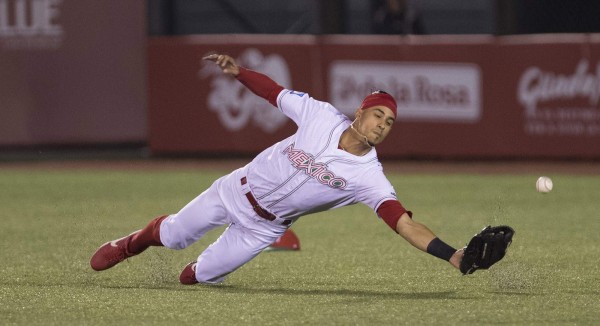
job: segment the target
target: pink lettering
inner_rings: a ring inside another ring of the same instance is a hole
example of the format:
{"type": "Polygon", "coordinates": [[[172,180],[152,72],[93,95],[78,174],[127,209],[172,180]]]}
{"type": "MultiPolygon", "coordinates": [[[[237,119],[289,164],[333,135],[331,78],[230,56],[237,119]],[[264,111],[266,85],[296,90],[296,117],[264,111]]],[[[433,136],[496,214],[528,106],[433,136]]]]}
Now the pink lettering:
{"type": "Polygon", "coordinates": [[[315,162],[313,156],[301,150],[294,149],[294,144],[291,144],[282,151],[282,154],[287,154],[289,160],[295,168],[316,179],[320,183],[328,186],[332,188],[346,188],[347,182],[344,178],[337,177],[331,172],[327,170],[327,166],[323,163],[315,162]]]}

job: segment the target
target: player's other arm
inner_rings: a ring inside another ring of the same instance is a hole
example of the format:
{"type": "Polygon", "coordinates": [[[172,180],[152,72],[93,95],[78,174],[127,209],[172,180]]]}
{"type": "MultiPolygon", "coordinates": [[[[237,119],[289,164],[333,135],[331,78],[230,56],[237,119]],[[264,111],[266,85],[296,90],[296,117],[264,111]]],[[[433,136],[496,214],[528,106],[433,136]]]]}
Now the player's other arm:
{"type": "Polygon", "coordinates": [[[214,62],[222,69],[223,73],[236,77],[239,81],[255,94],[269,101],[272,105],[277,106],[276,100],[278,95],[284,88],[265,75],[242,67],[238,66],[233,58],[227,55],[214,54],[205,57],[202,59],[214,62]]]}
{"type": "Polygon", "coordinates": [[[438,238],[428,227],[421,223],[414,221],[411,217],[409,212],[396,200],[389,200],[380,205],[377,211],[378,215],[393,229],[401,236],[412,245],[417,248],[447,261],[453,266],[458,269],[463,255],[462,249],[457,250],[446,244],[438,238]]]}

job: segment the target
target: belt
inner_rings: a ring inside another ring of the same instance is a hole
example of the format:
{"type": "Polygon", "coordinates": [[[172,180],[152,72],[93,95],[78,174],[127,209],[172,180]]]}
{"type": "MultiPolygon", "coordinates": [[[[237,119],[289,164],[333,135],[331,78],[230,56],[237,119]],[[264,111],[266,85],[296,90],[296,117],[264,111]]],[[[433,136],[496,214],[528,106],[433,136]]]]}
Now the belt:
{"type": "MultiPolygon", "coordinates": [[[[244,194],[252,206],[253,209],[257,215],[269,221],[273,221],[277,219],[277,217],[260,206],[259,204],[250,191],[244,194]]],[[[240,181],[241,181],[241,185],[246,185],[247,183],[247,179],[246,177],[242,177],[240,181]]],[[[292,220],[285,220],[280,224],[285,225],[287,225],[291,224],[292,220]]]]}

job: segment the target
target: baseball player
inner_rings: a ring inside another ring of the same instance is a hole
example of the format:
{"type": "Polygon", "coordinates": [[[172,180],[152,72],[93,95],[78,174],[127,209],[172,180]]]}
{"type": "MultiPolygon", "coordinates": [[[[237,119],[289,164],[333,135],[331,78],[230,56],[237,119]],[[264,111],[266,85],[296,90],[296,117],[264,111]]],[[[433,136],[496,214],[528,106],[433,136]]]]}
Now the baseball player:
{"type": "Polygon", "coordinates": [[[397,105],[393,97],[380,90],[367,96],[356,111],[353,122],[328,103],[316,100],[305,93],[284,88],[263,74],[238,66],[231,56],[214,54],[203,58],[216,63],[224,73],[234,77],[257,95],[268,101],[298,125],[296,133],[264,150],[248,164],[218,179],[206,190],[175,214],[155,218],[144,228],[122,238],[105,243],[95,253],[91,259],[91,267],[97,271],[107,270],[127,258],[140,254],[150,246],[164,246],[171,249],[183,249],[195,242],[210,230],[223,225],[228,225],[220,237],[200,254],[197,260],[186,265],[179,278],[182,284],[206,283],[211,284],[222,282],[226,276],[254,258],[277,239],[297,220],[304,215],[359,203],[367,204],[393,230],[415,247],[447,261],[456,268],[460,267],[464,249],[457,250],[440,240],[424,225],[412,219],[412,213],[406,210],[398,200],[394,189],[384,174],[375,149],[389,134],[396,118],[397,105]]]}

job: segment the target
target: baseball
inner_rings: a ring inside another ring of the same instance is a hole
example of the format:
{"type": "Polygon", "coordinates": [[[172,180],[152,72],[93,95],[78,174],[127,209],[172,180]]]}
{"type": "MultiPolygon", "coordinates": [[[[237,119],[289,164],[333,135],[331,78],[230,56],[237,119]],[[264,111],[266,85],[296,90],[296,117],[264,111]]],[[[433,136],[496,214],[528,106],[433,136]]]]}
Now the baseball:
{"type": "Polygon", "coordinates": [[[550,178],[545,176],[542,176],[537,179],[536,186],[537,191],[541,193],[547,193],[551,191],[553,187],[553,183],[551,179],[550,178]]]}

